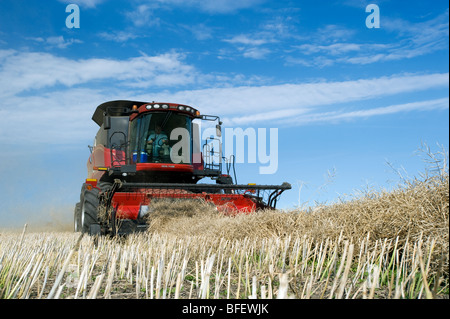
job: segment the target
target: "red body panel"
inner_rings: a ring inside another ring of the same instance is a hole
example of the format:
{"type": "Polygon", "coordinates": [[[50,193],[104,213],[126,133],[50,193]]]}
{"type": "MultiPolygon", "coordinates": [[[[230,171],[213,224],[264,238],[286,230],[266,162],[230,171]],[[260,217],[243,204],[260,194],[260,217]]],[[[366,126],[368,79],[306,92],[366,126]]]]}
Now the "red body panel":
{"type": "MultiPolygon", "coordinates": [[[[125,158],[125,153],[122,151],[112,150],[113,163],[111,163],[111,150],[101,145],[95,147],[87,162],[88,178],[94,178],[99,180],[104,173],[104,171],[98,171],[98,168],[110,168],[114,166],[126,165],[125,158]]],[[[136,171],[163,171],[184,172],[188,172],[192,173],[195,166],[188,164],[155,163],[154,163],[136,163],[136,171]]]]}
{"type": "Polygon", "coordinates": [[[138,218],[139,210],[141,205],[149,205],[153,197],[154,198],[173,198],[194,199],[198,198],[203,199],[208,202],[212,202],[217,207],[218,211],[228,215],[233,215],[237,213],[248,213],[256,210],[259,206],[249,196],[238,194],[211,194],[203,193],[197,194],[186,192],[188,191],[174,189],[172,190],[162,190],[142,189],[136,192],[119,192],[114,194],[112,201],[112,205],[116,211],[116,218],[121,219],[132,219],[134,220],[138,218]]]}
{"type": "Polygon", "coordinates": [[[139,171],[165,171],[184,172],[193,172],[193,166],[188,164],[180,164],[160,163],[137,163],[136,166],[136,170],[139,171]]]}
{"type": "Polygon", "coordinates": [[[113,166],[126,165],[125,158],[125,153],[122,151],[113,149],[112,152],[110,149],[106,148],[102,145],[97,145],[93,150],[87,162],[88,178],[94,178],[99,180],[105,171],[99,171],[98,168],[110,168],[113,166]],[[111,162],[111,152],[113,160],[114,159],[112,164],[111,162]]]}

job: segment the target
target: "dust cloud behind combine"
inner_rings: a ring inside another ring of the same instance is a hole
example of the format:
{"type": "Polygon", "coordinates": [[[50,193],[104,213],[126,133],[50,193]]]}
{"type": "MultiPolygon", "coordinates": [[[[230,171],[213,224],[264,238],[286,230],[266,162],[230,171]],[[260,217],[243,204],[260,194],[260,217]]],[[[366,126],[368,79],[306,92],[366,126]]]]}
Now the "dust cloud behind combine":
{"type": "Polygon", "coordinates": [[[0,228],[0,232],[10,232],[21,231],[26,223],[27,226],[27,231],[36,232],[66,232],[73,231],[73,212],[74,208],[73,205],[63,205],[47,206],[37,207],[39,206],[32,207],[17,205],[19,206],[7,212],[8,216],[14,216],[12,220],[4,221],[0,228]]]}

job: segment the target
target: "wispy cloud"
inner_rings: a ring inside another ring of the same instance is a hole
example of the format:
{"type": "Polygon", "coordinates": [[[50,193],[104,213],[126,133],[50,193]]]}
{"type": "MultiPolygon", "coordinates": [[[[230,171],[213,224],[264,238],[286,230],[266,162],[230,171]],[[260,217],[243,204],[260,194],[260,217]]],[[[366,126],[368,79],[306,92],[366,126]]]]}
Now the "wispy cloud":
{"type": "Polygon", "coordinates": [[[264,59],[267,55],[271,53],[271,50],[270,50],[266,48],[249,48],[251,49],[246,49],[244,53],[243,54],[244,57],[255,59],[264,59]]]}
{"type": "Polygon", "coordinates": [[[248,86],[181,91],[169,95],[162,93],[155,95],[164,100],[170,98],[196,105],[207,112],[218,111],[234,123],[240,123],[241,116],[256,115],[271,112],[280,107],[284,110],[291,109],[303,113],[305,109],[319,111],[321,106],[329,106],[390,96],[403,93],[423,91],[433,88],[445,88],[449,86],[448,73],[425,75],[403,75],[348,81],[326,82],[256,86],[248,86]],[[228,105],[233,105],[232,109],[228,105]]]}
{"type": "MultiPolygon", "coordinates": [[[[276,15],[260,23],[257,30],[251,30],[247,32],[229,36],[222,39],[222,41],[233,46],[232,49],[227,49],[234,54],[238,53],[238,55],[248,58],[257,59],[263,59],[270,55],[274,50],[275,44],[279,44],[290,39],[297,37],[293,32],[294,28],[293,23],[294,19],[288,14],[285,16],[276,15]]],[[[223,48],[222,51],[226,51],[223,48]]]]}
{"type": "Polygon", "coordinates": [[[58,0],[61,2],[69,4],[76,4],[82,7],[87,8],[94,8],[98,5],[108,0],[58,0]]]}
{"type": "Polygon", "coordinates": [[[88,83],[92,84],[96,81],[109,80],[113,79],[128,87],[141,87],[174,86],[194,83],[196,76],[195,68],[183,62],[183,55],[178,53],[170,53],[154,56],[148,56],[144,55],[124,60],[100,58],[74,60],[67,58],[40,52],[21,52],[0,50],[0,96],[15,94],[26,91],[52,87],[56,85],[71,87],[88,83]]]}
{"type": "Polygon", "coordinates": [[[241,34],[228,39],[224,39],[223,41],[234,45],[237,52],[241,55],[246,58],[257,59],[263,59],[272,52],[268,47],[264,47],[263,45],[277,42],[276,40],[269,35],[265,34],[260,34],[252,36],[250,35],[241,34]]]}
{"type": "Polygon", "coordinates": [[[364,54],[347,59],[347,62],[357,64],[366,64],[384,61],[393,61],[412,58],[420,56],[444,49],[448,49],[449,42],[448,41],[449,32],[448,11],[432,19],[418,23],[411,23],[407,21],[399,19],[393,19],[385,18],[382,27],[389,31],[397,34],[397,41],[383,46],[367,45],[368,49],[374,50],[365,50],[364,54]]]}
{"type": "Polygon", "coordinates": [[[280,125],[288,125],[295,126],[308,125],[318,123],[339,123],[345,121],[350,121],[359,119],[370,118],[376,116],[390,115],[391,114],[415,111],[429,111],[437,109],[449,109],[449,97],[445,98],[435,99],[409,103],[384,106],[375,108],[350,111],[341,110],[329,112],[322,112],[306,114],[294,114],[297,116],[292,116],[289,118],[285,118],[277,122],[280,125]]]}
{"type": "Polygon", "coordinates": [[[51,37],[44,38],[40,37],[34,37],[28,38],[28,39],[38,43],[44,46],[43,47],[64,49],[75,43],[83,43],[81,40],[77,39],[67,39],[67,40],[62,36],[53,36],[51,37]]]}
{"type": "Polygon", "coordinates": [[[313,67],[324,67],[336,64],[357,64],[361,65],[409,59],[432,53],[441,50],[448,49],[448,37],[449,33],[448,10],[446,12],[434,18],[421,22],[413,23],[400,19],[392,19],[383,16],[383,24],[380,32],[388,32],[394,34],[393,41],[382,43],[364,43],[348,42],[355,37],[356,32],[334,25],[330,25],[320,29],[308,38],[308,43],[292,46],[298,54],[292,54],[286,59],[288,63],[297,64],[313,67]]]}
{"type": "MultiPolygon", "coordinates": [[[[209,13],[216,13],[225,14],[234,13],[239,10],[253,7],[257,6],[266,1],[267,0],[157,0],[157,2],[161,4],[172,5],[183,7],[189,7],[197,9],[209,13]]],[[[145,1],[148,2],[155,2],[153,1],[145,1]]]]}
{"type": "Polygon", "coordinates": [[[311,39],[318,43],[335,43],[349,40],[355,36],[357,32],[353,29],[343,26],[335,24],[329,24],[322,27],[317,30],[318,31],[313,32],[311,39]]]}
{"type": "Polygon", "coordinates": [[[20,145],[27,145],[31,147],[42,147],[46,145],[74,145],[83,141],[90,143],[96,132],[95,124],[90,119],[96,106],[109,97],[114,98],[98,90],[84,88],[82,89],[62,89],[49,92],[26,96],[7,96],[2,98],[2,105],[0,109],[0,145],[14,145],[20,149],[20,145]]]}
{"type": "Polygon", "coordinates": [[[141,4],[135,7],[134,10],[125,13],[126,17],[132,22],[134,26],[139,27],[143,27],[147,26],[148,27],[159,26],[161,21],[159,17],[155,14],[155,10],[159,7],[153,2],[148,1],[148,3],[141,4]]]}
{"type": "Polygon", "coordinates": [[[303,44],[296,47],[303,53],[308,55],[311,54],[321,53],[333,55],[338,55],[354,51],[356,52],[361,50],[361,44],[351,43],[336,43],[328,45],[321,45],[303,44]]]}
{"type": "Polygon", "coordinates": [[[199,24],[193,25],[184,25],[186,24],[179,25],[183,28],[191,32],[197,40],[207,40],[213,38],[213,28],[209,27],[203,23],[199,24]]]}
{"type": "Polygon", "coordinates": [[[227,42],[233,44],[242,44],[246,45],[259,46],[267,43],[271,43],[276,42],[274,39],[270,38],[257,36],[257,37],[249,35],[240,34],[240,35],[233,36],[233,37],[229,39],[225,39],[222,41],[227,42]]]}
{"type": "Polygon", "coordinates": [[[102,32],[98,34],[100,37],[106,40],[111,41],[122,43],[123,42],[127,42],[128,40],[132,40],[138,38],[138,36],[136,33],[129,31],[112,31],[110,32],[102,32]]]}
{"type": "Polygon", "coordinates": [[[107,100],[124,99],[171,101],[197,106],[205,114],[219,114],[227,125],[257,125],[261,123],[271,123],[279,125],[300,125],[304,123],[330,122],[343,120],[392,114],[398,112],[444,108],[449,97],[434,100],[414,102],[368,109],[354,105],[361,102],[393,96],[432,89],[448,89],[449,73],[397,75],[358,80],[293,83],[275,85],[241,84],[252,79],[236,75],[203,74],[193,66],[186,63],[184,54],[172,53],[154,56],[144,55],[127,59],[71,59],[41,52],[20,52],[13,50],[0,50],[0,94],[3,106],[14,106],[14,112],[8,107],[0,108],[0,142],[9,143],[14,140],[18,143],[70,144],[93,135],[95,128],[90,121],[95,106],[107,100]],[[351,103],[353,107],[340,110],[338,106],[351,103]]]}

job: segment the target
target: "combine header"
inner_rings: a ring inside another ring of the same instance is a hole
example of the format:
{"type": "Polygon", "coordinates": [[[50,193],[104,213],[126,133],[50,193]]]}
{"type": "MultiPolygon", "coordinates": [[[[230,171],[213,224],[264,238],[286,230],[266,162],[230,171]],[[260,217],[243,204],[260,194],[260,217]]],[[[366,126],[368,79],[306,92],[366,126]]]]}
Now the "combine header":
{"type": "Polygon", "coordinates": [[[218,116],[201,115],[199,111],[189,106],[179,104],[118,100],[104,103],[98,106],[92,118],[100,127],[94,141],[94,145],[90,147],[91,153],[87,164],[88,176],[81,189],[80,202],[76,204],[74,215],[74,231],[92,234],[122,234],[146,229],[148,225],[146,219],[152,212],[152,203],[160,200],[199,199],[214,204],[217,210],[226,214],[246,213],[265,208],[275,208],[278,199],[283,191],[291,188],[291,184],[274,185],[234,184],[230,171],[234,168],[234,156],[228,160],[222,156],[220,149],[212,147],[214,138],[208,138],[202,146],[198,121],[217,121],[216,130],[219,137],[221,133],[221,123],[218,116]],[[197,183],[204,178],[210,178],[216,184],[197,183]],[[222,170],[222,159],[226,165],[226,174],[222,170]]]}

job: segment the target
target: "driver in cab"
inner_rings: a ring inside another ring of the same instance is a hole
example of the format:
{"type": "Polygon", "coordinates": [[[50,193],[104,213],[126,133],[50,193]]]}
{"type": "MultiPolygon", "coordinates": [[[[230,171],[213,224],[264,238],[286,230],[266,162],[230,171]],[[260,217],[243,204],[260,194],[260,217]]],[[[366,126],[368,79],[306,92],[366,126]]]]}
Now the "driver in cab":
{"type": "Polygon", "coordinates": [[[151,156],[152,156],[154,160],[158,160],[160,157],[164,155],[164,151],[166,147],[167,144],[168,147],[168,138],[166,134],[162,130],[162,129],[161,125],[156,125],[155,130],[150,131],[150,133],[147,140],[147,153],[151,156]]]}

